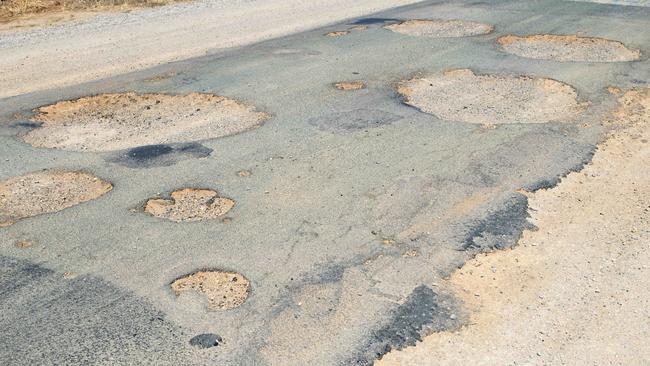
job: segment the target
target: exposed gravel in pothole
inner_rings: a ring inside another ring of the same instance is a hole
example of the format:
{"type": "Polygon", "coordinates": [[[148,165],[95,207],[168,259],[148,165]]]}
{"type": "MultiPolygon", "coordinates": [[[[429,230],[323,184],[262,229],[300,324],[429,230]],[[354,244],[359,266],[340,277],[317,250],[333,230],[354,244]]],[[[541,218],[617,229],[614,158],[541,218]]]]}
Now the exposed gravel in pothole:
{"type": "Polygon", "coordinates": [[[492,25],[478,22],[462,20],[446,20],[436,19],[432,20],[422,19],[413,19],[404,21],[394,24],[390,24],[383,27],[387,29],[399,33],[412,36],[419,36],[435,38],[440,38],[463,37],[481,35],[490,33],[493,29],[492,25]]]}
{"type": "Polygon", "coordinates": [[[365,87],[365,83],[362,81],[359,80],[355,81],[350,81],[338,82],[334,84],[335,88],[339,90],[346,90],[344,91],[353,90],[357,90],[362,89],[365,87]]]}
{"type": "Polygon", "coordinates": [[[521,57],[566,62],[620,62],[633,61],[640,58],[641,54],[639,50],[629,49],[621,42],[607,39],[590,37],[581,37],[574,35],[558,35],[543,34],[539,35],[520,36],[509,35],[498,38],[498,42],[504,51],[521,57]]]}
{"type": "Polygon", "coordinates": [[[347,35],[351,32],[349,31],[333,31],[325,34],[324,35],[328,37],[339,37],[347,35]]]}
{"type": "Polygon", "coordinates": [[[185,222],[205,220],[218,218],[226,213],[235,205],[235,201],[224,197],[220,197],[216,191],[208,189],[185,188],[177,190],[171,193],[171,199],[157,198],[149,199],[145,205],[144,211],[154,216],[171,220],[177,222],[185,222]]]}
{"type": "Polygon", "coordinates": [[[99,197],[112,189],[112,184],[87,173],[79,171],[46,170],[26,174],[0,182],[0,227],[8,226],[21,219],[47,213],[53,213],[89,200],[99,197]]]}
{"type": "Polygon", "coordinates": [[[493,75],[477,75],[468,69],[458,69],[401,82],[398,87],[398,92],[403,96],[406,103],[419,109],[423,112],[432,114],[443,120],[482,124],[567,122],[572,120],[584,110],[587,104],[577,102],[577,93],[571,86],[555,80],[544,78],[534,78],[523,76],[493,75]]]}
{"type": "Polygon", "coordinates": [[[192,93],[184,95],[152,94],[130,93],[103,94],[69,101],[64,101],[37,109],[32,121],[42,123],[41,127],[34,129],[21,137],[24,141],[36,147],[41,147],[77,151],[108,151],[132,148],[138,146],[168,143],[178,143],[217,138],[239,133],[259,126],[269,117],[265,113],[256,111],[254,107],[243,104],[235,100],[211,94],[192,93]]]}
{"type": "Polygon", "coordinates": [[[248,296],[250,288],[250,282],[242,275],[235,272],[209,271],[199,271],[180,278],[174,281],[170,286],[177,296],[181,295],[185,292],[194,291],[206,297],[208,301],[208,308],[214,310],[226,310],[235,308],[243,304],[248,296]]]}

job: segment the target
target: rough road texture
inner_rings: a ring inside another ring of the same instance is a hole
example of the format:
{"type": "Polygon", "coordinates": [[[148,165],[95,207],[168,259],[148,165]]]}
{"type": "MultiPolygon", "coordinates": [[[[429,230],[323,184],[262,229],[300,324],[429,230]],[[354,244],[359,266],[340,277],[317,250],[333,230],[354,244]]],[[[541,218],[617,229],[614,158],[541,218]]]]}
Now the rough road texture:
{"type": "Polygon", "coordinates": [[[144,207],[144,211],[154,216],[167,219],[178,222],[193,221],[197,221],[216,218],[223,215],[229,211],[235,204],[233,200],[223,197],[219,197],[217,191],[206,189],[200,189],[186,188],[172,192],[170,200],[158,198],[149,199],[144,207]]]}
{"type": "Polygon", "coordinates": [[[209,309],[224,310],[232,309],[241,305],[247,298],[249,291],[250,283],[245,277],[238,273],[214,271],[200,271],[178,279],[171,284],[171,288],[175,292],[177,296],[189,291],[194,291],[206,297],[209,309]]]}
{"type": "Polygon", "coordinates": [[[464,20],[422,20],[417,19],[413,20],[408,20],[385,26],[385,28],[398,33],[413,36],[419,36],[435,38],[462,37],[481,35],[490,33],[493,29],[492,25],[476,22],[464,20]]]}
{"type": "Polygon", "coordinates": [[[43,124],[22,137],[25,142],[37,147],[53,148],[76,151],[107,151],[123,149],[152,144],[189,142],[226,136],[242,132],[260,126],[268,116],[234,100],[210,94],[192,93],[185,95],[118,93],[86,97],[71,101],[65,101],[39,108],[38,113],[32,120],[43,124]]]}
{"type": "Polygon", "coordinates": [[[546,364],[642,365],[650,363],[650,265],[650,166],[646,163],[650,157],[650,89],[631,90],[620,97],[620,107],[609,123],[614,130],[608,140],[600,146],[591,164],[582,171],[570,174],[555,188],[530,194],[531,216],[538,231],[527,231],[517,247],[511,250],[479,256],[454,273],[449,281],[459,297],[474,311],[470,324],[457,332],[434,334],[415,347],[387,355],[375,365],[443,365],[546,364]]]}
{"type": "Polygon", "coordinates": [[[620,62],[633,61],[639,59],[641,55],[640,51],[627,48],[623,43],[616,41],[599,38],[587,37],[581,37],[573,35],[550,35],[532,35],[523,37],[511,35],[500,37],[498,41],[504,51],[523,57],[535,59],[552,60],[564,62],[572,61],[579,62],[620,62]]]}
{"type": "Polygon", "coordinates": [[[442,74],[433,74],[400,83],[398,91],[405,99],[406,103],[415,107],[426,113],[430,113],[444,120],[483,124],[524,123],[568,122],[576,117],[584,108],[577,100],[577,94],[571,86],[551,79],[535,79],[523,76],[477,75],[467,69],[446,71],[442,74]]]}
{"type": "Polygon", "coordinates": [[[112,189],[112,185],[105,181],[88,173],[77,171],[49,170],[47,171],[35,172],[13,178],[0,182],[0,227],[10,225],[21,219],[47,213],[53,213],[86,201],[92,200],[104,194],[112,189]]]}

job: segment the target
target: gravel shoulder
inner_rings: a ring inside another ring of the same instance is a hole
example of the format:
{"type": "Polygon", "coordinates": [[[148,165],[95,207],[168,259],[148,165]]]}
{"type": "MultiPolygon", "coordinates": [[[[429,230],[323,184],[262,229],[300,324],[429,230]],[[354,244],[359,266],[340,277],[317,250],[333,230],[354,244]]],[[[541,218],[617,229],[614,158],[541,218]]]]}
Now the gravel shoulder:
{"type": "Polygon", "coordinates": [[[531,218],[539,230],[526,232],[515,249],[478,256],[452,275],[448,282],[473,313],[469,325],[456,332],[433,334],[417,346],[387,355],[375,365],[559,365],[563,364],[600,365],[640,365],[650,363],[650,266],[649,240],[650,236],[650,167],[647,163],[649,157],[650,89],[627,92],[619,101],[621,105],[611,121],[615,129],[607,141],[600,146],[591,164],[580,172],[570,174],[557,187],[531,194],[529,198],[531,218]]]}
{"type": "Polygon", "coordinates": [[[72,22],[41,28],[0,31],[0,98],[13,96],[36,91],[66,86],[142,69],[160,64],[202,55],[217,49],[236,47],[290,34],[393,7],[414,3],[418,0],[363,0],[352,2],[341,0],[310,1],[306,0],[207,0],[123,13],[109,13],[72,22]]]}

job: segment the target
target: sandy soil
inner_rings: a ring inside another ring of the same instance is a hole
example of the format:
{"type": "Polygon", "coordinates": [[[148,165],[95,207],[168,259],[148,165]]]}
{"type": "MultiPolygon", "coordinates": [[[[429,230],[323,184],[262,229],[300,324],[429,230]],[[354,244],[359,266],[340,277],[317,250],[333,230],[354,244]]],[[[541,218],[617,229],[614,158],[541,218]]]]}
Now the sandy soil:
{"type": "Polygon", "coordinates": [[[187,188],[171,192],[171,200],[157,198],[148,200],[145,206],[144,211],[154,216],[171,220],[176,222],[197,221],[216,218],[225,214],[235,205],[234,201],[230,199],[218,196],[216,191],[205,189],[197,189],[187,188]]]}
{"type": "Polygon", "coordinates": [[[0,98],[92,80],[145,68],[171,61],[184,59],[218,49],[244,45],[305,30],[397,6],[415,3],[419,0],[363,0],[352,2],[341,0],[312,1],[308,0],[207,0],[185,4],[180,4],[119,14],[107,14],[73,23],[60,24],[53,27],[0,33],[0,98]]]}
{"type": "Polygon", "coordinates": [[[641,55],[640,51],[627,48],[624,44],[618,41],[589,37],[581,37],[573,35],[533,35],[521,37],[512,35],[499,37],[498,42],[502,47],[503,51],[523,57],[536,59],[553,60],[564,62],[572,61],[581,62],[620,62],[633,61],[639,59],[641,55]]]}
{"type": "Polygon", "coordinates": [[[111,184],[87,173],[76,171],[67,171],[49,170],[47,171],[35,172],[16,177],[0,182],[0,227],[11,225],[21,219],[47,213],[53,213],[98,197],[113,189],[111,184]]]}
{"type": "Polygon", "coordinates": [[[385,26],[385,28],[398,33],[414,36],[421,36],[435,38],[461,37],[481,35],[490,33],[493,29],[492,25],[476,22],[464,20],[416,20],[408,20],[395,24],[385,26]]]}
{"type": "Polygon", "coordinates": [[[600,146],[591,164],[580,172],[570,174],[555,188],[530,194],[530,213],[538,231],[527,231],[516,248],[478,256],[452,275],[448,282],[474,313],[469,325],[456,332],[429,335],[420,345],[386,355],[377,365],[642,365],[650,364],[650,233],[650,165],[646,164],[650,156],[650,89],[630,91],[619,97],[620,107],[608,122],[614,129],[610,138],[600,146]]]}
{"type": "Polygon", "coordinates": [[[254,108],[231,99],[210,94],[192,93],[185,95],[118,93],[87,97],[71,101],[65,101],[39,108],[32,121],[42,123],[41,127],[34,129],[21,138],[32,146],[77,151],[109,151],[162,143],[189,142],[226,136],[242,132],[260,126],[268,117],[267,113],[257,112],[254,108]]]}
{"type": "Polygon", "coordinates": [[[226,310],[238,307],[245,301],[248,295],[250,283],[245,277],[238,273],[215,271],[201,271],[189,275],[176,280],[170,285],[173,291],[179,296],[183,293],[189,291],[195,291],[207,298],[209,309],[226,310]]]}
{"type": "Polygon", "coordinates": [[[571,86],[549,79],[494,75],[477,75],[468,69],[458,69],[439,74],[433,74],[400,83],[398,90],[406,99],[406,103],[418,108],[424,112],[432,114],[444,120],[483,124],[522,123],[541,123],[571,120],[582,111],[584,106],[577,101],[577,94],[571,86]]]}

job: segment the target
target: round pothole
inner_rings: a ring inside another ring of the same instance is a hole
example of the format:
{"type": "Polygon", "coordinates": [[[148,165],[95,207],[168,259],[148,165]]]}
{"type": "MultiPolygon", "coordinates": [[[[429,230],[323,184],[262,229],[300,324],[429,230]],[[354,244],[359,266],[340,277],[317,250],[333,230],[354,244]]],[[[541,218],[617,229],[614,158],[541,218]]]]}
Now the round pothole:
{"type": "Polygon", "coordinates": [[[32,121],[41,123],[40,127],[32,130],[21,137],[24,141],[36,147],[41,147],[77,151],[108,151],[126,149],[140,146],[167,143],[177,143],[216,138],[239,133],[260,126],[269,116],[235,100],[211,94],[194,93],[183,95],[153,94],[130,93],[102,94],[54,104],[38,108],[32,121]]]}
{"type": "Polygon", "coordinates": [[[422,19],[413,19],[383,26],[387,29],[399,33],[412,36],[418,36],[436,38],[442,38],[463,37],[481,35],[490,33],[493,29],[492,25],[478,22],[462,20],[444,20],[436,19],[432,20],[422,19]]]}
{"type": "Polygon", "coordinates": [[[628,48],[621,42],[612,40],[590,37],[582,37],[574,35],[555,35],[544,34],[540,35],[519,36],[509,35],[498,38],[498,42],[504,51],[525,58],[560,61],[565,62],[620,62],[633,61],[640,58],[640,51],[628,48]]]}
{"type": "Polygon", "coordinates": [[[53,213],[89,200],[94,199],[112,190],[112,184],[87,173],[79,171],[45,170],[11,178],[0,183],[0,227],[8,226],[21,219],[47,213],[53,213]]]}
{"type": "Polygon", "coordinates": [[[171,283],[171,287],[177,296],[189,291],[193,291],[206,297],[208,302],[208,308],[215,310],[223,310],[232,309],[242,305],[248,296],[250,288],[250,282],[242,275],[235,272],[209,271],[199,271],[180,278],[171,283]]]}
{"type": "Polygon", "coordinates": [[[183,188],[171,193],[170,199],[156,198],[149,199],[145,205],[144,211],[154,216],[171,220],[177,222],[182,222],[197,221],[217,218],[225,214],[235,205],[235,201],[228,198],[220,197],[216,191],[208,189],[183,188]]]}
{"type": "Polygon", "coordinates": [[[482,124],[566,122],[573,119],[583,111],[587,104],[578,102],[576,92],[571,86],[555,80],[543,78],[532,78],[524,76],[476,75],[470,69],[458,69],[401,82],[398,87],[398,92],[404,97],[405,103],[445,120],[482,124]]]}

